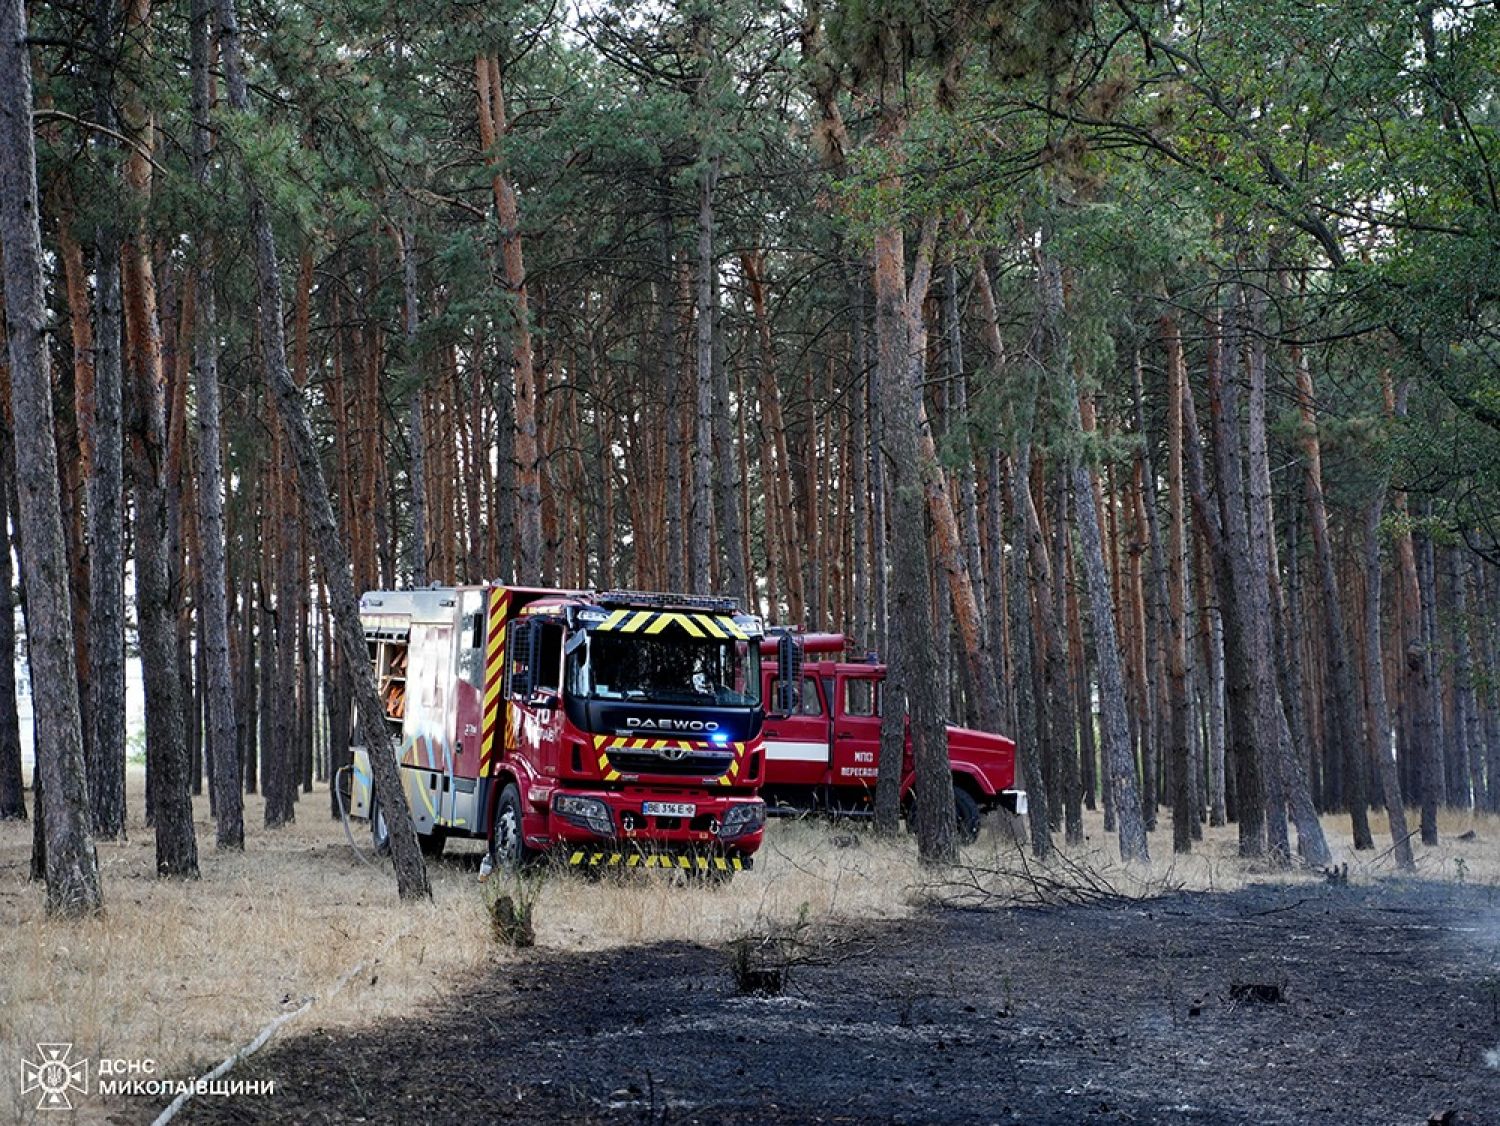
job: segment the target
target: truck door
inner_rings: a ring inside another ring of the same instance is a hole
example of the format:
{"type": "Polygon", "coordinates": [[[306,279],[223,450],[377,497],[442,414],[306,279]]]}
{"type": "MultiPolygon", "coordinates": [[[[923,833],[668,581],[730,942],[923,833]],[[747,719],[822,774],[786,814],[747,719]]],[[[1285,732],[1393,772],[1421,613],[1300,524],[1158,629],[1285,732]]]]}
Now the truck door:
{"type": "Polygon", "coordinates": [[[840,670],[834,680],[833,752],[831,765],[835,790],[846,795],[844,804],[864,804],[873,794],[878,772],[881,718],[881,679],[870,672],[840,670]],[[848,794],[852,788],[861,792],[857,798],[848,794]]]}
{"type": "Polygon", "coordinates": [[[564,713],[562,707],[563,627],[561,622],[536,618],[520,621],[511,631],[510,688],[511,703],[506,752],[525,762],[517,769],[520,776],[555,778],[557,773],[564,713]]]}
{"type": "Polygon", "coordinates": [[[796,712],[790,715],[776,713],[779,706],[779,684],[768,668],[768,689],[764,696],[767,713],[764,729],[766,764],[765,786],[773,791],[779,788],[820,787],[827,782],[829,762],[829,718],[814,668],[808,665],[802,677],[796,712]]]}

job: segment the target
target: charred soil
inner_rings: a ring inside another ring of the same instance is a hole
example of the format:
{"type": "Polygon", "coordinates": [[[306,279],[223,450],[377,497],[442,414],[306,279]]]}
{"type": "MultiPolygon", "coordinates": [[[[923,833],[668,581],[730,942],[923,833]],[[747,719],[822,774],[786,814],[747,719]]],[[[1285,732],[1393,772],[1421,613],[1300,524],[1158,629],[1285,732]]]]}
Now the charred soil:
{"type": "Polygon", "coordinates": [[[669,943],[589,954],[533,953],[433,1002],[428,1016],[352,1032],[313,1030],[285,1040],[236,1070],[234,1077],[275,1081],[274,1095],[239,1101],[200,1098],[184,1117],[191,1122],[630,1122],[1425,1123],[1500,1123],[1500,888],[1392,881],[1374,886],[1254,887],[1228,894],[1184,894],[1109,906],[929,911],[914,919],[825,934],[807,945],[776,996],[741,996],[724,949],[669,943]]]}

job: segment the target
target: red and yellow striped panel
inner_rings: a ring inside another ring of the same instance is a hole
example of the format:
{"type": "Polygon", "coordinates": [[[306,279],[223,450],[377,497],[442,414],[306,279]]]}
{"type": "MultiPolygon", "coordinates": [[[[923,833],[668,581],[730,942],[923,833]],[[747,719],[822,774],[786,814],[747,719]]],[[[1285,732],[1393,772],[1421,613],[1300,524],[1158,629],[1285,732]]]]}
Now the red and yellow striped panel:
{"type": "MultiPolygon", "coordinates": [[[[674,749],[687,751],[707,749],[704,743],[687,740],[645,737],[595,735],[594,741],[595,750],[599,752],[598,767],[604,773],[604,781],[616,781],[621,774],[613,769],[607,752],[611,749],[632,750],[659,750],[674,749]]],[[[724,774],[717,779],[718,785],[729,786],[739,775],[746,745],[743,741],[721,745],[732,750],[734,756],[724,774]]]]}
{"type": "Polygon", "coordinates": [[[482,710],[480,777],[488,777],[494,762],[500,756],[497,744],[503,702],[501,696],[505,666],[507,629],[511,596],[508,588],[496,587],[491,590],[487,633],[484,690],[482,710]]]}

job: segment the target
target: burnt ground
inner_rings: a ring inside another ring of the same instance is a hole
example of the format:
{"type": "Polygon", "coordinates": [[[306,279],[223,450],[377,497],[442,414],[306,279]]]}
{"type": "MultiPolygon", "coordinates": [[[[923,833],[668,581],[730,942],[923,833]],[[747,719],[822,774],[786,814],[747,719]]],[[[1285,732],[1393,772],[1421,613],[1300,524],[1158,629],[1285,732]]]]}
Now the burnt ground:
{"type": "Polygon", "coordinates": [[[1500,1045],[1500,889],[1411,883],[1373,887],[1256,887],[1232,894],[1181,894],[1142,903],[1018,910],[934,910],[912,920],[851,930],[791,972],[782,997],[739,996],[723,950],[672,944],[587,955],[535,953],[435,1005],[430,1016],[350,1034],[316,1030],[281,1041],[233,1074],[276,1081],[270,1098],[194,1100],[185,1119],[194,1122],[629,1122],[1426,1123],[1500,1123],[1500,1059],[1485,1061],[1500,1045]]]}

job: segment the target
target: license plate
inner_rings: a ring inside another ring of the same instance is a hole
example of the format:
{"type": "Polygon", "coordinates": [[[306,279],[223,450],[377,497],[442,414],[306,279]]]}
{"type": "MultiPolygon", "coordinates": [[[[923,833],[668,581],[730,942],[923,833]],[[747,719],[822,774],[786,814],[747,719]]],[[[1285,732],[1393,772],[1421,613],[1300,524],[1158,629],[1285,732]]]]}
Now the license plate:
{"type": "Polygon", "coordinates": [[[647,801],[643,803],[643,814],[650,816],[693,818],[696,813],[696,805],[692,803],[647,801]]]}

